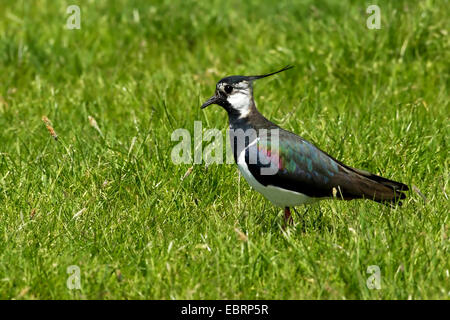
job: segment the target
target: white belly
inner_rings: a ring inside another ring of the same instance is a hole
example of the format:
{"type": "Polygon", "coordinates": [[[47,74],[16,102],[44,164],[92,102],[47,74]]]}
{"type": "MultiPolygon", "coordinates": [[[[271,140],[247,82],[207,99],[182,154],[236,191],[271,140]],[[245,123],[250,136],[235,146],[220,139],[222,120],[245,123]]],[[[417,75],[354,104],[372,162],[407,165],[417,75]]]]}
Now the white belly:
{"type": "Polygon", "coordinates": [[[240,171],[249,184],[275,205],[281,207],[290,207],[308,203],[312,203],[317,201],[320,199],[309,197],[301,193],[283,189],[272,185],[265,186],[258,182],[253,176],[250,172],[246,163],[245,162],[245,149],[239,154],[237,163],[240,171]]]}

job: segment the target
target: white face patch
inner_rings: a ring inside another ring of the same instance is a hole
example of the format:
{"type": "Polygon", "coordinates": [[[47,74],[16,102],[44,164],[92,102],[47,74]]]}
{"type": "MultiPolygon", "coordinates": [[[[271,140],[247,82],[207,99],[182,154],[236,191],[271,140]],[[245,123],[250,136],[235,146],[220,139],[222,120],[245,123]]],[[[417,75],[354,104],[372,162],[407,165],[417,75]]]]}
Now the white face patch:
{"type": "Polygon", "coordinates": [[[249,113],[250,112],[251,100],[252,99],[249,90],[243,91],[245,90],[233,90],[232,94],[231,94],[227,97],[227,101],[231,104],[234,109],[239,111],[240,115],[240,119],[246,117],[249,113]]]}
{"type": "MultiPolygon", "coordinates": [[[[233,91],[229,94],[227,94],[227,100],[235,110],[237,110],[240,114],[240,118],[245,118],[250,112],[252,100],[252,95],[250,83],[247,81],[243,81],[233,85],[233,91]]],[[[224,88],[227,84],[221,84],[219,89],[225,93],[224,88]]]]}

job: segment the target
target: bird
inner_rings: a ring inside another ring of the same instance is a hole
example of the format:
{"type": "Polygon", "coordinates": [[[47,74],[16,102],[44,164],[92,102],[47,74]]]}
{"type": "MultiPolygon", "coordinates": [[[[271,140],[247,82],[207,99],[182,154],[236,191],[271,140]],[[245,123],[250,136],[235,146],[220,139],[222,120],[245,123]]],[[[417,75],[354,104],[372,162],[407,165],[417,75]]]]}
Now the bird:
{"type": "Polygon", "coordinates": [[[406,198],[405,192],[409,190],[407,185],[369,172],[351,167],[336,159],[310,142],[298,135],[280,127],[263,116],[256,107],[253,92],[253,84],[255,80],[266,78],[293,68],[289,65],[279,70],[265,74],[253,76],[244,76],[236,75],[223,78],[216,85],[214,95],[201,105],[201,110],[214,104],[222,107],[228,113],[230,146],[233,152],[234,159],[242,175],[254,190],[259,192],[275,206],[284,209],[284,226],[293,224],[291,209],[296,206],[313,203],[321,200],[333,198],[342,200],[367,199],[391,206],[402,205],[400,200],[406,198]]]}

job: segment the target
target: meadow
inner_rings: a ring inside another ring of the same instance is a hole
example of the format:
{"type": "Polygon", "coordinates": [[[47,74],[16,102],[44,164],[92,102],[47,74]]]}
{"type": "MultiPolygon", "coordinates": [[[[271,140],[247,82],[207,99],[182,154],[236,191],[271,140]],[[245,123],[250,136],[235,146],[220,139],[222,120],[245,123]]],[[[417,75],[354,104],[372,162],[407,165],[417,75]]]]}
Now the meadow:
{"type": "Polygon", "coordinates": [[[343,1],[337,0],[275,1],[76,1],[80,9],[80,29],[67,29],[67,9],[74,1],[26,0],[8,0],[0,2],[0,299],[450,299],[449,216],[449,66],[449,1],[343,1]],[[391,208],[369,201],[324,201],[309,207],[296,207],[295,226],[282,230],[282,212],[249,187],[234,164],[174,164],[169,156],[176,143],[169,137],[179,127],[194,133],[194,121],[201,121],[203,129],[219,128],[224,134],[228,124],[226,112],[216,105],[200,111],[200,105],[213,94],[216,82],[225,76],[259,74],[276,70],[288,64],[296,68],[255,83],[254,95],[259,110],[275,123],[304,137],[346,164],[404,182],[412,187],[402,207],[391,208]],[[381,16],[381,29],[368,29],[366,7],[377,3],[381,16]],[[379,275],[379,289],[367,285],[368,278],[379,275]]]}

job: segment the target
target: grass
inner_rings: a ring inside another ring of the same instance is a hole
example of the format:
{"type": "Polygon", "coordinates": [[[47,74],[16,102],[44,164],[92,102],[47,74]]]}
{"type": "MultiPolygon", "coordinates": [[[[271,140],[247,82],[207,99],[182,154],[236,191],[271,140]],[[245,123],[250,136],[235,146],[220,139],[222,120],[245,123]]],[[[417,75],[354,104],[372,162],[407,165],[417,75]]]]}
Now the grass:
{"type": "Polygon", "coordinates": [[[368,30],[366,25],[368,1],[303,1],[294,5],[289,1],[155,1],[77,1],[81,9],[81,30],[66,30],[68,1],[8,1],[0,3],[0,266],[0,299],[449,299],[449,211],[448,190],[449,164],[449,44],[448,1],[375,1],[381,8],[381,30],[368,30]],[[426,198],[426,202],[417,192],[409,192],[403,207],[393,209],[368,201],[324,201],[314,206],[297,208],[296,225],[285,232],[281,230],[282,212],[249,188],[234,164],[194,165],[191,174],[182,179],[192,164],[174,165],[169,155],[176,144],[169,137],[175,128],[187,128],[193,135],[194,121],[202,121],[203,130],[228,127],[226,113],[217,106],[201,111],[199,105],[213,93],[216,81],[230,74],[254,74],[272,71],[287,64],[294,64],[297,68],[256,83],[255,96],[259,109],[271,120],[309,140],[347,164],[416,186],[426,198]],[[381,290],[369,290],[366,285],[368,266],[380,266],[381,290]],[[69,265],[80,267],[81,290],[69,290],[66,285],[69,265]],[[59,138],[55,142],[41,119],[46,115],[59,138]]]}

